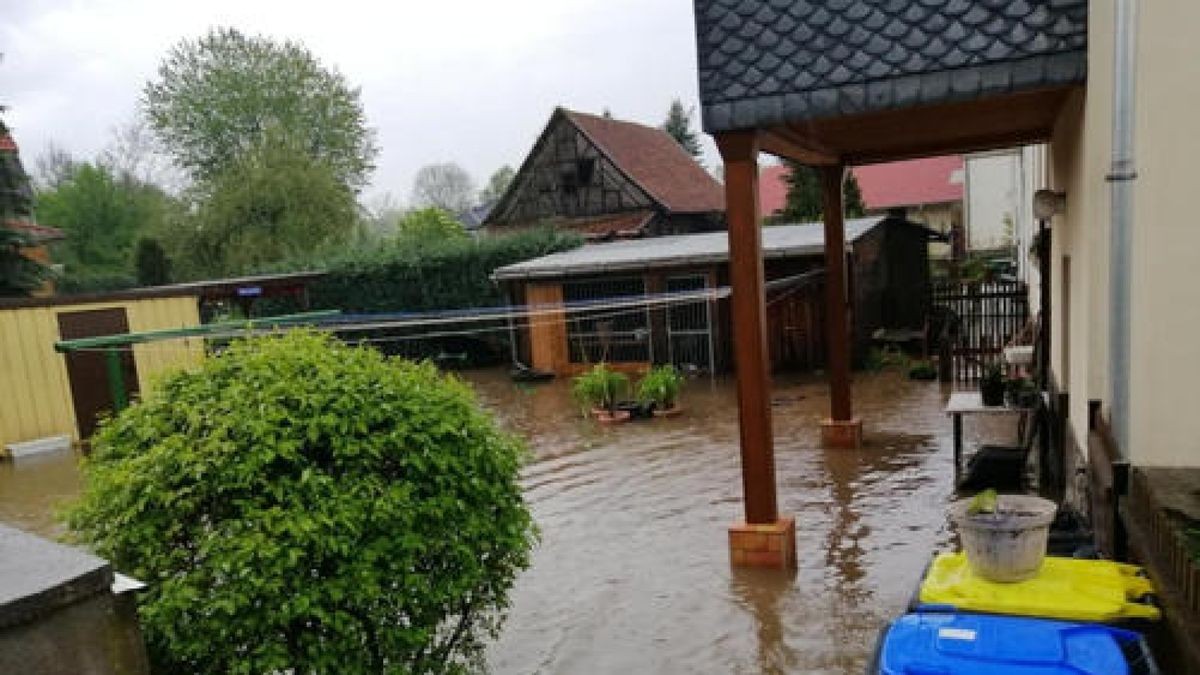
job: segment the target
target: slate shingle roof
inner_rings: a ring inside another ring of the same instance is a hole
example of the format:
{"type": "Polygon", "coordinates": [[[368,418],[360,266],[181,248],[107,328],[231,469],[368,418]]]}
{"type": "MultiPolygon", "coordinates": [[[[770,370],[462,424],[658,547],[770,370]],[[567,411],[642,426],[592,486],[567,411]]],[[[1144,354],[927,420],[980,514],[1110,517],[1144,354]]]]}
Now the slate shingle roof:
{"type": "Polygon", "coordinates": [[[982,96],[1084,82],[1086,67],[1087,0],[694,0],[703,127],[711,132],[973,99],[982,96]]]}

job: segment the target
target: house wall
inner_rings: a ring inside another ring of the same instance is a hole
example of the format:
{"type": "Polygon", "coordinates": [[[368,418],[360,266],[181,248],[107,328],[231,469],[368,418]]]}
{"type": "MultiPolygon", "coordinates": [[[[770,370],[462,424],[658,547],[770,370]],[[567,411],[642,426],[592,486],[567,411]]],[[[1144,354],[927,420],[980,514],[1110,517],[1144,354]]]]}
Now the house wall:
{"type": "Polygon", "coordinates": [[[1200,51],[1194,28],[1200,25],[1200,2],[1139,2],[1135,139],[1137,176],[1134,200],[1132,258],[1130,401],[1130,448],[1136,464],[1160,466],[1200,466],[1200,415],[1191,409],[1200,401],[1200,361],[1196,350],[1200,337],[1200,290],[1196,282],[1197,264],[1200,260],[1200,229],[1195,225],[1197,164],[1200,148],[1196,111],[1200,106],[1200,78],[1195,77],[1200,51]]]}
{"type": "MultiPolygon", "coordinates": [[[[0,449],[6,444],[66,434],[78,442],[69,380],[64,356],[55,352],[52,346],[60,339],[57,318],[60,313],[89,310],[125,308],[131,332],[178,328],[199,325],[198,302],[195,296],[183,296],[63,305],[0,308],[0,380],[12,395],[0,409],[0,449]]],[[[166,371],[198,363],[203,357],[203,341],[198,339],[182,339],[137,345],[133,347],[141,391],[149,391],[155,378],[166,371]]]]}
{"type": "MultiPolygon", "coordinates": [[[[1200,415],[1188,413],[1188,406],[1197,399],[1196,382],[1200,380],[1200,362],[1195,355],[1196,336],[1200,334],[1200,310],[1194,277],[1200,242],[1200,229],[1193,227],[1195,158],[1200,155],[1200,135],[1195,133],[1194,111],[1200,103],[1200,79],[1180,76],[1180,65],[1200,62],[1200,48],[1190,27],[1200,24],[1200,3],[1138,3],[1135,142],[1137,179],[1134,184],[1131,280],[1128,447],[1122,449],[1134,464],[1153,466],[1194,466],[1200,463],[1200,415]]],[[[1109,261],[1110,185],[1105,179],[1111,158],[1112,93],[1114,9],[1112,0],[1097,0],[1090,4],[1088,86],[1067,104],[1056,126],[1050,152],[1052,187],[1067,192],[1067,212],[1053,223],[1052,297],[1054,322],[1052,332],[1051,367],[1058,382],[1070,395],[1069,426],[1077,442],[1087,438],[1087,398],[1100,399],[1104,416],[1110,416],[1111,386],[1109,359],[1109,261]]]]}

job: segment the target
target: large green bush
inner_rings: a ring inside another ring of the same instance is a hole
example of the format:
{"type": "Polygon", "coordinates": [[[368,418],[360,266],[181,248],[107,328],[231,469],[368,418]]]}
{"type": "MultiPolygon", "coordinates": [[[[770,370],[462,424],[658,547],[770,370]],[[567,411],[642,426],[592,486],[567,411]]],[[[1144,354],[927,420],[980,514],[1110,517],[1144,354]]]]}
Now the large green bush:
{"type": "Polygon", "coordinates": [[[498,267],[581,246],[583,240],[575,234],[546,229],[531,230],[512,235],[484,237],[479,239],[437,239],[422,242],[404,238],[329,264],[327,276],[310,286],[311,303],[317,308],[334,308],[349,312],[389,312],[496,306],[504,303],[503,295],[490,276],[498,267]]]}
{"type": "Polygon", "coordinates": [[[102,426],[85,466],[85,495],[69,516],[71,527],[118,568],[148,583],[140,613],[156,670],[174,673],[305,673],[454,672],[478,665],[484,642],[498,630],[513,577],[528,564],[534,529],[516,480],[523,445],[499,430],[461,381],[440,376],[432,367],[389,359],[370,349],[348,347],[312,333],[301,332],[237,342],[195,371],[171,375],[142,400],[102,426]]]}

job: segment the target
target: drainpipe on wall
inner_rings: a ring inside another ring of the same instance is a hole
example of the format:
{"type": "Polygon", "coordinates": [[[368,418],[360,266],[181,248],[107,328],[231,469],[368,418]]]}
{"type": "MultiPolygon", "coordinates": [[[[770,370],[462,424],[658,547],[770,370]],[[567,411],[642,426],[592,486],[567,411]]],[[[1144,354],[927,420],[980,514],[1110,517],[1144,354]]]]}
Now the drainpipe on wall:
{"type": "Polygon", "coordinates": [[[1136,23],[1136,0],[1115,0],[1114,72],[1113,95],[1112,162],[1106,179],[1110,184],[1110,314],[1109,359],[1112,394],[1111,416],[1113,433],[1120,452],[1127,457],[1129,452],[1129,391],[1131,264],[1133,187],[1136,176],[1134,141],[1134,115],[1136,23]]]}

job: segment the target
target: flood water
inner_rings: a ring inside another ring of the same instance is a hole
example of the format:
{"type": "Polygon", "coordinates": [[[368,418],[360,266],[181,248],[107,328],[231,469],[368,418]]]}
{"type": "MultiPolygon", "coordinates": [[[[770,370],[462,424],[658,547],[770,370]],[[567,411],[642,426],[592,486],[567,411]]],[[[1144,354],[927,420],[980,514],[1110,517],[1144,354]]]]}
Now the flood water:
{"type": "MultiPolygon", "coordinates": [[[[904,608],[932,551],[949,544],[945,508],[952,495],[952,445],[949,421],[942,410],[950,390],[936,383],[912,382],[895,372],[856,375],[855,411],[865,419],[866,447],[855,451],[821,449],[817,425],[828,409],[827,388],[818,378],[777,378],[773,395],[779,511],[796,517],[799,570],[794,574],[729,567],[726,528],[743,516],[734,386],[732,380],[693,379],[683,393],[684,416],[606,427],[582,419],[570,400],[567,382],[515,386],[501,370],[465,374],[505,425],[528,438],[533,455],[522,477],[527,499],[542,532],[532,567],[519,578],[505,630],[488,654],[495,673],[859,673],[864,669],[880,627],[904,608]]],[[[0,463],[0,521],[52,536],[62,531],[53,518],[56,505],[78,493],[80,482],[73,454],[0,463]]],[[[967,437],[998,432],[967,423],[967,437]]]]}

